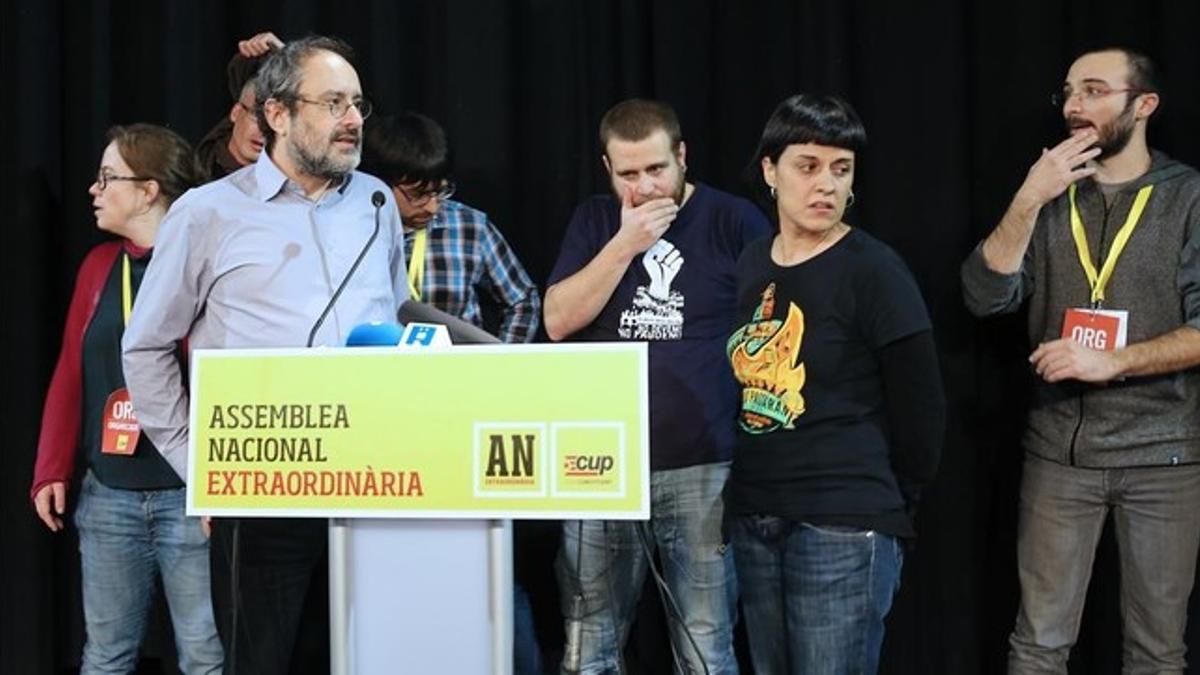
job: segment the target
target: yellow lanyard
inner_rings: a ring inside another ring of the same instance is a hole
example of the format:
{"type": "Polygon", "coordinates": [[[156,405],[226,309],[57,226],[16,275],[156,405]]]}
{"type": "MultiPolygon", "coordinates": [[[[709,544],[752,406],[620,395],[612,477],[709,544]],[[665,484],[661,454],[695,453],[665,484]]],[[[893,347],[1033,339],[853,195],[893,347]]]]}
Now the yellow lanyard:
{"type": "Polygon", "coordinates": [[[122,253],[122,306],[124,325],[127,327],[131,313],[133,296],[132,292],[130,259],[128,253],[122,253]]]}
{"type": "Polygon", "coordinates": [[[1139,190],[1125,222],[1117,234],[1103,263],[1101,270],[1098,274],[1091,260],[1087,241],[1082,220],[1076,205],[1076,187],[1073,183],[1068,190],[1071,213],[1071,228],[1080,262],[1087,276],[1091,289],[1091,302],[1094,307],[1098,307],[1105,298],[1105,289],[1114,271],[1116,263],[1139,221],[1153,189],[1153,185],[1147,185],[1139,190]]]}
{"type": "Polygon", "coordinates": [[[411,257],[408,267],[408,279],[411,293],[414,300],[420,300],[425,262],[426,234],[426,228],[422,228],[415,231],[411,257]]]}

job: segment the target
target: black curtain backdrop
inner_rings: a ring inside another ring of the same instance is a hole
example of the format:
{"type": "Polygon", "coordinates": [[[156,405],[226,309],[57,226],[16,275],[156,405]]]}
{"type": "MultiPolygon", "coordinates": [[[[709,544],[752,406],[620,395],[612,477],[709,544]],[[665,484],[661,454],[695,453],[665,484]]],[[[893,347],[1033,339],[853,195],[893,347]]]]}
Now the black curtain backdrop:
{"type": "MultiPolygon", "coordinates": [[[[1150,133],[1153,146],[1200,166],[1200,135],[1193,132],[1200,101],[1199,2],[1054,0],[884,2],[633,0],[484,0],[224,2],[6,1],[0,10],[4,221],[10,242],[4,248],[4,467],[0,485],[0,672],[55,673],[77,661],[80,636],[77,544],[70,533],[52,535],[36,520],[27,498],[44,393],[55,359],[74,274],[85,252],[99,240],[87,196],[109,124],[145,121],[168,125],[194,142],[230,109],[223,71],[237,40],[270,29],[286,40],[312,33],[339,35],[355,47],[365,91],[382,112],[419,109],[442,122],[456,150],[461,199],[490,213],[537,281],[547,278],[574,203],[607,187],[595,131],[600,116],[613,102],[631,96],[658,97],[676,106],[682,120],[692,178],[744,194],[740,176],[769,112],[785,96],[802,91],[839,93],[857,106],[871,141],[860,159],[852,221],[892,245],[911,266],[932,312],[950,406],[948,437],[938,480],[928,494],[918,519],[919,545],[906,561],[902,587],[889,620],[882,670],[886,673],[1002,673],[1006,637],[1016,611],[1015,506],[1021,454],[1017,445],[1028,379],[1021,317],[979,322],[967,316],[960,299],[958,265],[974,244],[994,226],[1039,150],[1064,136],[1059,113],[1047,104],[1074,55],[1088,48],[1124,43],[1144,50],[1161,63],[1168,84],[1150,133]]],[[[1083,631],[1071,665],[1074,673],[1119,673],[1120,635],[1115,546],[1106,535],[1089,597],[1083,631]]],[[[549,569],[553,526],[524,537],[540,632],[549,652],[561,637],[549,569]]],[[[641,672],[665,672],[663,645],[647,622],[631,651],[641,672]]]]}

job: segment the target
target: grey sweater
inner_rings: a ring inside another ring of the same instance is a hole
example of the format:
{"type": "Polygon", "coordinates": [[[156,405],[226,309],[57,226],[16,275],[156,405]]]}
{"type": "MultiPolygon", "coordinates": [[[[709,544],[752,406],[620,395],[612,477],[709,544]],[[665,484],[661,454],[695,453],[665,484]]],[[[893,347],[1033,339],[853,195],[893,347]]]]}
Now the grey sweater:
{"type": "MultiPolygon", "coordinates": [[[[1093,263],[1099,269],[1140,188],[1151,183],[1155,186],[1141,219],[1120,258],[1106,289],[1105,308],[1129,311],[1128,344],[1146,341],[1186,325],[1200,329],[1200,173],[1155,151],[1150,170],[1112,195],[1108,209],[1096,182],[1087,178],[1077,184],[1076,200],[1084,225],[1093,263]]],[[[1074,381],[1052,384],[1038,379],[1023,441],[1025,450],[1045,459],[1075,466],[1096,468],[1157,466],[1200,461],[1200,370],[1194,369],[1157,376],[1133,377],[1103,385],[1091,385],[1074,381]]],[[[1065,193],[1042,208],[1020,272],[1007,276],[987,268],[979,245],[961,267],[966,305],[977,317],[1012,312],[1029,300],[1028,335],[1032,345],[1059,338],[1066,308],[1089,306],[1090,288],[1071,235],[1069,202],[1065,193]]]]}

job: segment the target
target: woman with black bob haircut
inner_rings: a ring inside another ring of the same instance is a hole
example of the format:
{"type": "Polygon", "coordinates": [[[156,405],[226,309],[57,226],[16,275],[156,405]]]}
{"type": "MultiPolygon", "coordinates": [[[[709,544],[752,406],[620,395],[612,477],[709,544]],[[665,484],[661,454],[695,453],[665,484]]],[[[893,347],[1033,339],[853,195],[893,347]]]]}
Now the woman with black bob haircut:
{"type": "Polygon", "coordinates": [[[768,121],[753,160],[754,179],[779,227],[775,236],[752,243],[738,260],[738,318],[726,349],[742,392],[738,442],[725,495],[753,664],[757,673],[873,673],[877,670],[886,616],[899,583],[903,558],[902,541],[914,537],[912,518],[921,490],[934,476],[942,442],[945,406],[929,317],[915,280],[901,259],[888,246],[842,219],[851,202],[857,155],[866,146],[866,129],[849,105],[837,97],[800,94],[781,102],[768,121]]]}

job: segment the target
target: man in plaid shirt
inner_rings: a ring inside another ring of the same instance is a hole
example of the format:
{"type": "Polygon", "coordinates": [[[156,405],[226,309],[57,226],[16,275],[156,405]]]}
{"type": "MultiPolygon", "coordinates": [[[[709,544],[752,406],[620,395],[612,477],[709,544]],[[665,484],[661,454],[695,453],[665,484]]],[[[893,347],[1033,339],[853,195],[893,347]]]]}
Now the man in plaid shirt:
{"type": "MultiPolygon", "coordinates": [[[[375,116],[365,130],[363,168],[391,185],[403,222],[410,291],[414,298],[483,328],[479,292],[484,291],[504,309],[497,336],[506,343],[532,342],[539,326],[541,304],[537,289],[509,246],[485,213],[453,200],[452,159],[443,129],[432,119],[410,111],[393,116],[375,116]]],[[[542,672],[540,650],[535,633],[529,598],[519,581],[514,582],[514,674],[533,675],[542,672]]]]}
{"type": "Polygon", "coordinates": [[[435,121],[417,113],[407,112],[392,116],[376,116],[367,127],[364,148],[364,170],[383,179],[393,190],[402,217],[405,233],[410,289],[414,298],[483,328],[479,292],[484,291],[504,309],[497,336],[509,344],[533,341],[540,317],[540,299],[536,288],[506,241],[485,213],[453,200],[452,159],[443,129],[435,121]]]}

